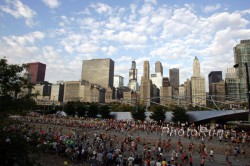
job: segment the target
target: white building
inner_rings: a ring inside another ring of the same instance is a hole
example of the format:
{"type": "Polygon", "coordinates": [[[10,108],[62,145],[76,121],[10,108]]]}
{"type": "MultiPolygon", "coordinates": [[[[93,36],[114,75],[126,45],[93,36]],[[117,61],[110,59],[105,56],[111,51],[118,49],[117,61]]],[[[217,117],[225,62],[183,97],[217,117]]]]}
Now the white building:
{"type": "Polygon", "coordinates": [[[206,104],[206,93],[205,84],[205,80],[204,76],[201,76],[200,71],[200,63],[197,57],[195,57],[193,64],[193,76],[191,78],[191,87],[192,105],[195,106],[205,106],[206,104]]]}
{"type": "Polygon", "coordinates": [[[118,75],[114,75],[113,87],[116,88],[120,88],[124,86],[124,77],[118,75]]]}

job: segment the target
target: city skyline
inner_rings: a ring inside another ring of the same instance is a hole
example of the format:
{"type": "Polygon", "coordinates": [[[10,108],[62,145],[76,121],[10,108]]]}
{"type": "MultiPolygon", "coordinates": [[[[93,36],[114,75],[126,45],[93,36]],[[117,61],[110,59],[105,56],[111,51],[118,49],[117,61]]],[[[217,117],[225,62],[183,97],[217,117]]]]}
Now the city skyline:
{"type": "Polygon", "coordinates": [[[180,73],[180,84],[192,76],[192,65],[194,57],[197,56],[201,64],[201,74],[205,76],[206,89],[208,89],[208,83],[207,76],[212,71],[222,71],[222,77],[225,78],[227,68],[234,66],[234,60],[233,47],[242,40],[250,38],[250,11],[247,1],[216,1],[214,0],[202,2],[195,0],[188,2],[182,1],[132,0],[124,2],[110,1],[84,1],[74,0],[70,1],[48,0],[29,1],[11,0],[5,0],[0,2],[0,16],[1,20],[0,43],[0,58],[6,57],[9,63],[19,64],[24,63],[40,62],[46,64],[46,73],[45,80],[54,83],[59,80],[70,81],[81,79],[81,61],[86,60],[104,58],[110,58],[115,61],[115,75],[120,75],[124,77],[124,85],[128,85],[130,64],[134,60],[136,63],[139,84],[143,71],[143,63],[146,59],[150,64],[150,72],[154,73],[155,62],[160,61],[163,67],[163,76],[168,77],[169,69],[174,68],[178,68],[180,73]]]}

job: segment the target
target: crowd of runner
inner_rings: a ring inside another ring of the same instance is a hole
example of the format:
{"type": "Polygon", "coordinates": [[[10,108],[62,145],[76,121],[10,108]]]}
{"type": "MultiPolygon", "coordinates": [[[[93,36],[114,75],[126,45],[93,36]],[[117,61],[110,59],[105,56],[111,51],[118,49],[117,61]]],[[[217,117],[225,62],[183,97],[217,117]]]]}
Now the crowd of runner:
{"type": "Polygon", "coordinates": [[[207,125],[199,126],[184,124],[170,124],[165,122],[158,124],[152,121],[145,121],[145,122],[129,120],[115,120],[85,119],[69,117],[58,117],[50,115],[51,116],[14,116],[11,118],[24,122],[23,125],[15,126],[11,126],[5,130],[10,130],[18,129],[22,131],[26,140],[30,142],[42,151],[59,155],[66,160],[81,161],[89,163],[92,165],[105,166],[121,165],[128,166],[161,166],[184,165],[193,165],[193,155],[199,155],[200,159],[200,164],[204,165],[207,160],[214,161],[216,153],[223,153],[226,162],[230,164],[230,155],[237,160],[248,156],[247,149],[249,146],[250,136],[247,131],[243,131],[227,130],[218,125],[213,127],[207,125]],[[225,145],[223,149],[215,147],[210,143],[214,141],[220,142],[225,145]],[[156,135],[155,139],[148,136],[152,134],[156,135]],[[184,139],[189,141],[182,142],[184,139]],[[65,125],[68,130],[65,130],[65,125]]]}

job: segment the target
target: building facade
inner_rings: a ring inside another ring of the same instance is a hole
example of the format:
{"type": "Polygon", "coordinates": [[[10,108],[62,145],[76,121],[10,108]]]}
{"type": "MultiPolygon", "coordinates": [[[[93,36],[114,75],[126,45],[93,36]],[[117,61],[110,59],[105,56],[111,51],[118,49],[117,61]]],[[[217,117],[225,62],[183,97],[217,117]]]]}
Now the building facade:
{"type": "Polygon", "coordinates": [[[82,72],[81,79],[87,81],[92,84],[97,84],[104,88],[109,88],[109,87],[113,88],[114,70],[114,62],[112,59],[106,58],[108,59],[97,59],[87,60],[83,60],[82,65],[82,72]]]}
{"type": "Polygon", "coordinates": [[[150,105],[150,101],[152,94],[152,81],[150,79],[150,68],[149,61],[144,61],[143,70],[143,76],[141,78],[140,95],[140,103],[146,105],[150,105]]]}
{"type": "Polygon", "coordinates": [[[35,84],[40,82],[44,82],[46,69],[46,65],[42,63],[38,62],[34,62],[36,63],[30,63],[26,64],[28,65],[29,78],[31,82],[35,84]]]}
{"type": "Polygon", "coordinates": [[[173,98],[178,98],[178,94],[179,90],[178,91],[179,85],[179,69],[177,68],[171,68],[173,69],[169,69],[169,72],[170,84],[172,88],[173,92],[172,91],[173,98]]]}
{"type": "Polygon", "coordinates": [[[160,89],[160,104],[165,105],[170,105],[172,101],[172,87],[170,86],[170,82],[168,77],[163,77],[163,84],[161,88],[160,89]]]}
{"type": "Polygon", "coordinates": [[[132,90],[136,92],[139,91],[139,85],[137,81],[137,75],[136,62],[134,61],[132,61],[132,65],[130,70],[129,71],[129,80],[128,87],[132,90]]]}
{"type": "Polygon", "coordinates": [[[250,40],[241,40],[239,44],[237,44],[234,48],[234,59],[236,70],[236,75],[237,79],[239,82],[239,97],[242,99],[246,99],[247,97],[247,76],[246,69],[247,67],[249,71],[250,61],[250,40]]]}
{"type": "Polygon", "coordinates": [[[209,95],[214,95],[212,92],[212,83],[218,83],[222,81],[223,81],[222,76],[222,71],[211,71],[208,76],[209,90],[209,95]]]}
{"type": "Polygon", "coordinates": [[[124,86],[124,77],[118,75],[114,75],[114,79],[113,86],[115,88],[120,88],[124,86]]]}
{"type": "Polygon", "coordinates": [[[226,100],[229,101],[238,101],[240,100],[239,95],[239,82],[238,82],[235,70],[236,69],[232,67],[227,69],[227,72],[225,76],[225,86],[226,100]]]}
{"type": "Polygon", "coordinates": [[[51,89],[50,100],[52,100],[56,102],[56,101],[59,102],[63,102],[64,88],[64,84],[62,83],[59,83],[51,85],[51,89]]]}
{"type": "Polygon", "coordinates": [[[200,73],[200,63],[197,57],[195,57],[193,64],[193,76],[191,78],[191,89],[192,105],[195,106],[206,106],[206,94],[205,83],[205,79],[200,73]]]}

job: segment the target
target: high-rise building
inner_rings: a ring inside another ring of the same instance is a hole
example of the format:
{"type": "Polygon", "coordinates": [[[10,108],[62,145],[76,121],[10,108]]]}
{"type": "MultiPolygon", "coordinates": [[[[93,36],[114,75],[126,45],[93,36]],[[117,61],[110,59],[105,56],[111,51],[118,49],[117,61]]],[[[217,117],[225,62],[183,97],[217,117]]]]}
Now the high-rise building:
{"type": "Polygon", "coordinates": [[[173,69],[169,69],[170,84],[172,88],[172,90],[173,98],[179,97],[178,96],[179,89],[178,91],[179,85],[179,69],[177,68],[171,68],[173,69]]]}
{"type": "Polygon", "coordinates": [[[97,84],[104,88],[109,88],[109,87],[113,88],[114,69],[114,62],[112,59],[106,58],[108,59],[97,59],[87,60],[83,60],[82,67],[82,74],[81,79],[84,80],[85,80],[92,84],[97,84]]]}
{"type": "Polygon", "coordinates": [[[225,78],[225,86],[226,100],[229,101],[234,101],[239,100],[239,83],[237,79],[236,72],[235,74],[235,70],[232,66],[231,68],[228,68],[227,71],[225,78]]]}
{"type": "Polygon", "coordinates": [[[211,92],[212,94],[211,99],[216,100],[214,101],[225,102],[226,100],[225,86],[225,82],[223,80],[219,82],[212,83],[211,88],[211,92]]]}
{"type": "Polygon", "coordinates": [[[163,80],[163,69],[162,65],[160,61],[157,61],[155,64],[155,73],[153,74],[151,74],[151,79],[153,84],[156,85],[156,86],[159,90],[161,86],[162,86],[163,80]]]}
{"type": "Polygon", "coordinates": [[[171,104],[172,98],[172,87],[170,86],[170,82],[168,77],[163,77],[163,84],[161,88],[160,89],[160,104],[164,105],[168,105],[171,104]]]}
{"type": "Polygon", "coordinates": [[[200,73],[200,63],[197,57],[195,57],[193,64],[193,76],[191,78],[191,88],[192,102],[193,106],[197,106],[195,105],[201,106],[205,106],[206,104],[206,96],[205,83],[205,79],[200,73]]]}
{"type": "Polygon", "coordinates": [[[132,65],[130,70],[129,71],[129,80],[128,87],[132,90],[136,92],[139,90],[139,85],[137,81],[137,75],[136,62],[134,61],[132,61],[132,65]]]}
{"type": "Polygon", "coordinates": [[[28,63],[27,66],[28,64],[28,69],[30,80],[31,82],[35,84],[40,82],[44,82],[46,69],[46,65],[45,64],[38,62],[34,62],[36,63],[28,63]]]}
{"type": "Polygon", "coordinates": [[[151,74],[151,78],[153,86],[152,87],[152,97],[155,99],[152,101],[159,103],[160,101],[159,97],[160,95],[160,87],[162,87],[163,79],[163,69],[162,65],[160,61],[157,61],[155,64],[155,73],[153,74],[151,74]]]}
{"type": "MultiPolygon", "coordinates": [[[[247,79],[246,68],[247,66],[249,71],[250,61],[250,40],[241,40],[239,44],[237,44],[234,48],[234,61],[235,63],[237,80],[239,81],[239,97],[243,99],[246,98],[247,98],[247,79]]],[[[248,74],[250,75],[250,71],[248,74]]]]}
{"type": "Polygon", "coordinates": [[[143,70],[143,76],[141,78],[140,95],[140,103],[144,104],[145,105],[150,105],[150,99],[152,95],[152,81],[150,79],[150,68],[149,61],[144,61],[143,70]]]}
{"type": "Polygon", "coordinates": [[[213,94],[212,93],[212,83],[218,83],[222,81],[223,80],[222,77],[222,71],[211,71],[208,76],[209,88],[209,95],[215,95],[213,94]]]}
{"type": "Polygon", "coordinates": [[[191,91],[191,81],[192,80],[188,79],[184,82],[184,94],[185,98],[184,96],[186,103],[186,105],[189,106],[190,105],[192,100],[191,99],[192,94],[191,91]]]}
{"type": "Polygon", "coordinates": [[[163,75],[163,67],[160,61],[156,61],[155,66],[155,73],[160,73],[162,77],[163,75]]]}
{"type": "Polygon", "coordinates": [[[123,77],[119,75],[114,75],[114,79],[113,86],[115,88],[120,88],[124,86],[124,77],[123,77]]]}

